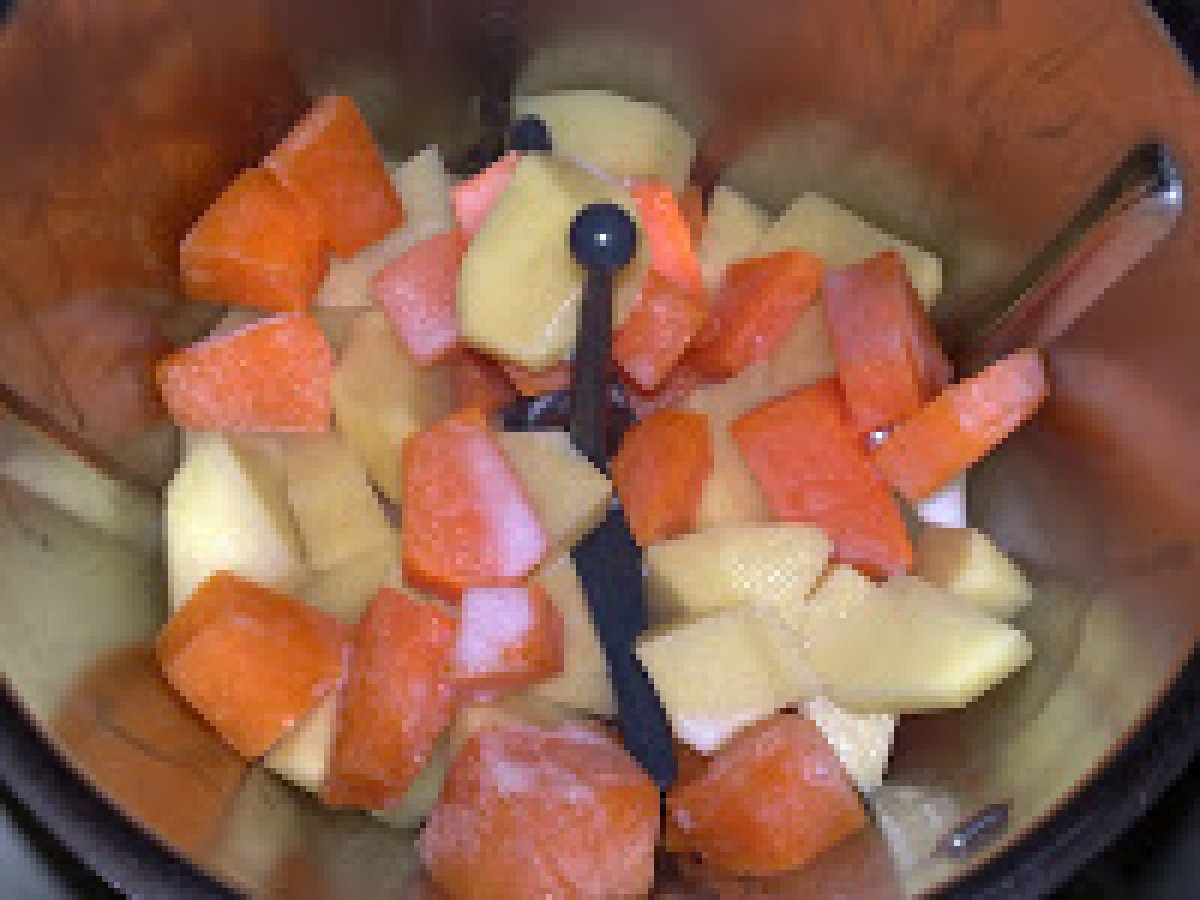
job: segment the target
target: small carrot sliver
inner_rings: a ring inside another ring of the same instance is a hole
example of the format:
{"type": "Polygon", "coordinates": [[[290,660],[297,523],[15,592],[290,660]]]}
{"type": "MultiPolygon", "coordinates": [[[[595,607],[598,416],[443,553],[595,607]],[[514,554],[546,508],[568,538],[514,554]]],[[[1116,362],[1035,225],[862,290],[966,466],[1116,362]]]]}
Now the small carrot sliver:
{"type": "Polygon", "coordinates": [[[827,324],[848,406],[857,428],[864,433],[888,427],[909,416],[947,384],[951,375],[950,363],[939,344],[929,316],[909,278],[904,260],[894,250],[827,274],[822,295],[827,324]]]}
{"type": "Polygon", "coordinates": [[[467,587],[509,585],[519,582],[544,558],[549,542],[521,483],[479,410],[468,408],[409,438],[403,450],[402,489],[402,562],[405,575],[413,585],[457,602],[467,587]]]}
{"type": "Polygon", "coordinates": [[[534,370],[512,362],[502,361],[500,365],[508,378],[519,394],[524,397],[530,398],[560,390],[564,390],[570,387],[572,376],[572,365],[566,361],[561,361],[541,370],[534,370]]]}
{"type": "Polygon", "coordinates": [[[498,411],[517,398],[517,393],[500,365],[490,358],[474,350],[462,349],[444,361],[455,398],[455,409],[461,410],[473,407],[488,415],[498,411]]]}
{"type": "Polygon", "coordinates": [[[189,297],[199,301],[283,311],[307,311],[326,271],[328,262],[317,211],[308,203],[288,191],[271,172],[255,168],[246,171],[236,178],[193,225],[180,245],[180,265],[184,288],[189,297]]]}
{"type": "Polygon", "coordinates": [[[383,308],[396,334],[415,359],[427,365],[446,355],[458,345],[460,334],[457,304],[458,277],[467,242],[460,230],[454,229],[418,242],[385,265],[373,278],[372,292],[375,302],[383,308]]]}
{"type": "Polygon", "coordinates": [[[712,469],[713,451],[708,419],[704,414],[671,409],[665,409],[653,413],[628,431],[612,464],[612,475],[615,491],[622,505],[631,530],[638,544],[644,547],[655,542],[690,530],[693,526],[704,482],[712,469]]]}
{"type": "Polygon", "coordinates": [[[698,184],[689,183],[685,188],[679,199],[679,205],[684,218],[688,225],[693,243],[698,246],[701,240],[706,220],[705,203],[703,190],[698,184]]]}
{"type": "Polygon", "coordinates": [[[459,688],[483,699],[531,685],[561,672],[564,664],[564,627],[561,615],[544,589],[535,583],[521,586],[490,588],[469,588],[464,592],[461,605],[462,622],[456,649],[454,672],[459,688]]]}
{"type": "Polygon", "coordinates": [[[652,391],[658,388],[682,357],[687,348],[699,332],[707,317],[707,307],[703,296],[698,292],[683,289],[652,270],[647,275],[636,302],[625,321],[613,335],[613,356],[616,363],[642,390],[652,391]]]}
{"type": "Polygon", "coordinates": [[[329,771],[321,796],[329,805],[365,809],[382,809],[401,798],[426,763],[440,734],[451,724],[459,708],[459,694],[451,672],[460,622],[454,613],[430,603],[418,601],[398,591],[382,587],[358,624],[347,683],[340,700],[329,771]]]}
{"type": "Polygon", "coordinates": [[[284,594],[227,572],[218,572],[201,583],[178,614],[169,621],[157,640],[156,655],[167,682],[245,759],[262,756],[292,726],[320,703],[342,678],[348,642],[347,629],[334,618],[284,594]]]}
{"type": "Polygon", "coordinates": [[[882,444],[872,452],[871,460],[887,482],[904,497],[914,502],[924,499],[976,463],[1035,413],[1048,395],[1048,378],[1041,355],[1035,350],[1023,350],[1010,355],[970,378],[947,388],[910,418],[896,427],[882,444]]]}
{"type": "Polygon", "coordinates": [[[452,188],[451,198],[459,225],[467,237],[472,237],[479,231],[491,210],[510,183],[522,155],[515,151],[511,151],[474,176],[462,180],[452,188]]]}
{"type": "Polygon", "coordinates": [[[248,430],[316,432],[329,429],[334,351],[316,321],[306,315],[282,314],[253,323],[229,334],[215,336],[172,353],[158,363],[156,374],[160,391],[172,421],[180,427],[197,430],[248,430]]]}
{"type": "Polygon", "coordinates": [[[636,419],[641,420],[657,410],[683,405],[685,400],[703,383],[703,377],[687,362],[686,353],[684,358],[672,368],[661,382],[654,390],[646,391],[625,375],[621,381],[625,401],[636,419]]]}
{"type": "Polygon", "coordinates": [[[739,417],[731,425],[732,438],[764,493],[771,511],[779,520],[809,523],[825,530],[833,542],[836,562],[848,563],[875,577],[904,573],[912,566],[912,550],[904,519],[892,495],[870,465],[858,434],[851,424],[837,382],[829,378],[769,402],[739,417]]]}
{"type": "Polygon", "coordinates": [[[642,225],[652,270],[656,271],[685,291],[698,292],[702,289],[701,268],[691,227],[671,187],[664,182],[654,179],[640,179],[630,185],[629,190],[642,225]]]}
{"type": "Polygon", "coordinates": [[[335,254],[346,257],[377,241],[402,224],[404,217],[401,199],[394,186],[368,126],[353,101],[345,96],[328,95],[318,100],[267,158],[264,165],[273,171],[290,190],[311,203],[319,213],[324,236],[335,254]]]}
{"type": "Polygon", "coordinates": [[[689,358],[702,374],[716,378],[730,378],[751,365],[769,357],[789,333],[801,312],[811,304],[821,284],[823,265],[817,257],[798,251],[782,251],[767,256],[738,261],[730,266],[714,299],[708,324],[698,337],[689,358]]]}
{"type": "Polygon", "coordinates": [[[740,733],[717,753],[701,774],[671,790],[666,799],[668,830],[674,843],[700,855],[705,865],[731,875],[765,876],[797,869],[866,826],[868,817],[851,781],[841,767],[837,755],[811,721],[795,714],[783,714],[740,733]]]}

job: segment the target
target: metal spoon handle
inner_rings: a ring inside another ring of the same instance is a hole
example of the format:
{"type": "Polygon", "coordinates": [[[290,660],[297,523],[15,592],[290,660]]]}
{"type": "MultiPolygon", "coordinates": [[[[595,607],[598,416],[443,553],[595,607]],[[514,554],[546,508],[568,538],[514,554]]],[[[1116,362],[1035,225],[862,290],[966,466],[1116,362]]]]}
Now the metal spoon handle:
{"type": "Polygon", "coordinates": [[[612,300],[614,280],[611,273],[600,269],[588,270],[583,293],[579,336],[576,346],[572,378],[569,432],[574,446],[601,470],[607,470],[607,394],[611,366],[612,300]]]}
{"type": "Polygon", "coordinates": [[[1060,335],[1090,307],[1099,296],[1137,264],[1172,230],[1183,205],[1183,187],[1179,170],[1169,149],[1161,143],[1147,142],[1134,148],[1060,232],[1035,256],[1007,290],[982,307],[945,324],[943,333],[962,374],[970,374],[1009,352],[1024,347],[1044,347],[1060,335]]]}

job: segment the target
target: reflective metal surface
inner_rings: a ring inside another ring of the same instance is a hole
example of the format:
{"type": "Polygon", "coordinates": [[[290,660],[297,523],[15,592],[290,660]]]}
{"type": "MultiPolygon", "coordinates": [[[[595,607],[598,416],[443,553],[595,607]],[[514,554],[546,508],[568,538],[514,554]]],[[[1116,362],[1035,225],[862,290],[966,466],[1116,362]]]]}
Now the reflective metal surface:
{"type": "MultiPolygon", "coordinates": [[[[173,459],[173,441],[149,390],[146,365],[167,345],[197,333],[215,314],[177,299],[173,258],[178,236],[226,178],[273,143],[312,92],[335,86],[356,95],[396,157],[434,139],[465,160],[484,126],[503,121],[506,90],[607,86],[668,104],[701,136],[700,176],[727,180],[777,210],[801,190],[817,189],[944,258],[947,285],[936,315],[968,318],[989,303],[1059,231],[1132,145],[1154,138],[1173,148],[1184,183],[1200,184],[1200,110],[1193,81],[1152,17],[1134,0],[764,0],[673,2],[669,0],[478,0],[255,3],[230,0],[26,0],[0,38],[0,374],[9,394],[98,462],[145,485],[160,484],[173,459]]],[[[707,885],[717,896],[891,896],[953,884],[1053,814],[1125,745],[1176,678],[1200,632],[1200,472],[1193,449],[1200,438],[1200,220],[1186,204],[1174,233],[1049,346],[1057,392],[1039,419],[973,477],[972,514],[1035,573],[1039,597],[1023,621],[1038,651],[1034,666],[966,712],[904,721],[892,779],[876,799],[879,828],[805,872],[769,885],[707,885]],[[974,855],[938,852],[955,830],[1002,803],[1008,819],[974,855]]],[[[346,898],[400,894],[414,867],[409,842],[363,816],[329,813],[257,769],[244,774],[154,680],[142,643],[164,615],[160,565],[141,528],[113,529],[91,505],[41,491],[25,464],[0,486],[0,655],[7,684],[62,754],[120,806],[214,877],[253,894],[346,898]]],[[[695,873],[680,870],[664,895],[696,894],[695,873]]],[[[55,467],[55,445],[22,436],[4,448],[40,447],[55,467]]],[[[128,485],[125,509],[144,509],[144,497],[128,485]]],[[[121,493],[107,481],[92,496],[121,493]]]]}

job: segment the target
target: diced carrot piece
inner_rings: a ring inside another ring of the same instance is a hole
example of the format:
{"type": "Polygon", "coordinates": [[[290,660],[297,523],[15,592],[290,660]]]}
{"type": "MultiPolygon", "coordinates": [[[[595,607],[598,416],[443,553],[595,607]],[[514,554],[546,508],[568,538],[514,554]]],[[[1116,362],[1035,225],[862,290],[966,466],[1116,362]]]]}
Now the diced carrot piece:
{"type": "Polygon", "coordinates": [[[904,573],[912,567],[912,549],[902,514],[891,494],[870,465],[860,439],[851,424],[836,380],[828,379],[792,392],[740,416],[731,425],[732,438],[764,493],[772,513],[780,520],[809,523],[825,530],[833,542],[835,561],[850,564],[875,577],[904,573]]]}
{"type": "Polygon", "coordinates": [[[530,398],[555,391],[569,389],[572,377],[572,366],[568,361],[562,361],[542,370],[533,370],[515,363],[504,361],[500,365],[511,382],[521,396],[530,398]]]}
{"type": "Polygon", "coordinates": [[[702,374],[717,378],[730,378],[751,365],[770,356],[789,333],[799,315],[813,301],[821,282],[824,267],[817,257],[798,251],[782,251],[768,256],[738,261],[729,267],[713,303],[709,323],[699,337],[689,357],[702,374]]]}
{"type": "Polygon", "coordinates": [[[461,703],[452,672],[459,627],[457,614],[387,587],[379,590],[357,626],[348,680],[340,701],[329,770],[321,796],[331,806],[380,810],[399,800],[426,763],[440,734],[452,723],[461,703]]]}
{"type": "Polygon", "coordinates": [[[689,395],[703,383],[703,378],[688,362],[686,356],[670,371],[656,389],[649,391],[644,390],[626,376],[621,379],[626,403],[636,419],[641,420],[657,410],[682,405],[689,395]]]}
{"type": "Polygon", "coordinates": [[[513,725],[485,728],[471,737],[450,770],[439,801],[418,840],[418,851],[432,878],[447,900],[523,900],[550,896],[560,900],[647,896],[653,879],[654,846],[659,828],[659,795],[653,783],[614,739],[598,729],[571,724],[552,728],[513,725]]]}
{"type": "Polygon", "coordinates": [[[477,408],[487,416],[501,409],[517,398],[517,393],[499,364],[479,352],[463,349],[445,362],[455,398],[456,409],[477,408]]]}
{"type": "Polygon", "coordinates": [[[672,790],[666,799],[667,816],[690,851],[700,854],[705,864],[722,873],[763,877],[802,867],[826,850],[864,828],[868,819],[851,781],[842,770],[836,754],[812,722],[795,714],[783,714],[742,732],[718,752],[701,776],[672,790]]]}
{"type": "Polygon", "coordinates": [[[989,452],[1036,412],[1048,394],[1048,377],[1040,354],[1035,350],[1023,350],[1006,357],[973,377],[949,387],[909,419],[897,426],[872,455],[872,462],[890,485],[911,502],[922,500],[955,478],[989,452]]]}
{"type": "Polygon", "coordinates": [[[642,225],[651,268],[685,291],[699,293],[702,289],[702,278],[699,260],[691,228],[670,186],[664,182],[654,179],[641,179],[632,183],[629,189],[642,225]]]}
{"type": "Polygon", "coordinates": [[[456,601],[467,587],[511,585],[520,581],[542,560],[549,542],[519,479],[478,409],[464,410],[409,438],[403,450],[402,491],[402,562],[405,575],[413,586],[456,601]]]}
{"type": "Polygon", "coordinates": [[[180,245],[180,268],[186,294],[198,301],[285,311],[307,311],[328,267],[319,217],[312,206],[291,193],[269,172],[258,168],[245,171],[235,179],[193,225],[180,245]]]}
{"type": "Polygon", "coordinates": [[[462,180],[451,189],[451,198],[459,225],[466,236],[471,238],[479,231],[491,210],[511,182],[521,156],[519,152],[511,151],[474,176],[462,180]]]}
{"type": "Polygon", "coordinates": [[[679,205],[683,216],[688,225],[693,243],[698,246],[703,234],[706,219],[704,193],[701,187],[694,183],[689,183],[685,188],[679,199],[679,205]]]}
{"type": "Polygon", "coordinates": [[[628,431],[612,464],[612,475],[615,491],[623,507],[631,530],[639,545],[645,546],[692,529],[703,485],[711,470],[713,460],[712,441],[707,416],[698,413],[669,409],[653,413],[628,431]]]}
{"type": "Polygon", "coordinates": [[[830,336],[837,361],[838,373],[854,423],[861,433],[884,428],[908,417],[950,381],[951,365],[939,344],[929,316],[909,278],[903,258],[892,250],[828,274],[821,292],[830,336]]]}
{"type": "Polygon", "coordinates": [[[647,275],[636,302],[627,318],[613,336],[613,357],[618,366],[643,390],[654,391],[678,362],[703,325],[708,313],[704,298],[699,292],[685,291],[652,269],[647,275]]]}
{"type": "Polygon", "coordinates": [[[172,420],[181,427],[196,430],[267,430],[313,432],[328,430],[330,418],[333,350],[317,322],[306,315],[288,313],[260,320],[228,334],[214,336],[170,354],[159,362],[156,372],[159,389],[172,420]]]}
{"type": "MultiPolygon", "coordinates": [[[[703,755],[689,745],[683,743],[673,738],[672,741],[677,773],[674,788],[677,790],[701,777],[707,770],[711,758],[703,755]]],[[[687,837],[671,817],[667,816],[663,822],[663,848],[669,852],[684,853],[689,849],[687,837]]]]}
{"type": "Polygon", "coordinates": [[[335,255],[348,256],[377,241],[402,224],[404,218],[402,204],[368,126],[352,100],[344,96],[329,95],[318,100],[267,158],[264,165],[276,173],[285,186],[314,205],[319,214],[324,235],[335,255]]]}
{"type": "Polygon", "coordinates": [[[285,732],[320,703],[342,678],[348,643],[347,628],[332,617],[286,595],[227,572],[218,572],[201,583],[178,614],[167,623],[157,642],[156,654],[167,682],[244,758],[251,759],[264,755],[285,732]]]}
{"type": "Polygon", "coordinates": [[[384,266],[375,276],[372,285],[373,298],[386,312],[396,334],[414,358],[423,363],[429,364],[443,357],[458,345],[460,334],[457,304],[457,283],[463,255],[467,246],[466,238],[459,229],[428,237],[414,245],[384,266]]]}
{"type": "Polygon", "coordinates": [[[464,592],[462,600],[462,623],[457,646],[454,672],[460,687],[482,699],[530,685],[562,672],[564,662],[564,627],[561,615],[544,589],[535,583],[517,587],[469,588],[464,592]]]}

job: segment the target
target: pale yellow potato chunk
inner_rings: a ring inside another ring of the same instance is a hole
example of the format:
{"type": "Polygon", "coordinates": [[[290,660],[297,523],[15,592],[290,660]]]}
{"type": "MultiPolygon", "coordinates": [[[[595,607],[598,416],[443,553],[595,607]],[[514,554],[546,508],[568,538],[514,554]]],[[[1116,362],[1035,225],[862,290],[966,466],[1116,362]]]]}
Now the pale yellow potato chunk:
{"type": "Polygon", "coordinates": [[[405,218],[404,227],[428,235],[438,234],[456,227],[457,222],[451,197],[452,179],[446,169],[439,147],[435,143],[430,145],[392,169],[392,181],[401,196],[405,218]]]}
{"type": "Polygon", "coordinates": [[[391,542],[359,552],[330,568],[313,572],[311,576],[297,591],[297,595],[310,604],[349,624],[356,623],[379,589],[384,586],[401,588],[398,579],[400,561],[399,552],[399,534],[393,530],[391,542]]]}
{"type": "Polygon", "coordinates": [[[564,669],[559,675],[533,685],[524,695],[537,700],[549,701],[576,710],[603,716],[612,716],[616,709],[605,653],[594,628],[581,583],[569,553],[546,565],[533,579],[545,589],[562,617],[564,626],[564,669]]]}
{"type": "Polygon", "coordinates": [[[506,457],[524,486],[539,521],[547,533],[550,548],[546,556],[553,558],[567,552],[602,520],[607,510],[612,493],[610,480],[574,448],[566,432],[555,430],[519,432],[502,432],[498,437],[506,457]]]}
{"type": "Polygon", "coordinates": [[[696,618],[715,611],[745,607],[771,610],[786,624],[795,624],[795,608],[802,606],[828,563],[832,543],[820,529],[802,524],[783,523],[720,526],[655,543],[646,550],[645,563],[648,573],[647,590],[653,614],[657,620],[696,618]]]}
{"type": "Polygon", "coordinates": [[[444,373],[436,367],[422,367],[405,350],[396,338],[382,311],[370,310],[354,321],[349,339],[333,375],[331,391],[336,425],[366,468],[376,486],[391,500],[399,502],[401,491],[401,453],[405,439],[451,413],[455,406],[453,390],[444,373]]]}
{"type": "Polygon", "coordinates": [[[366,469],[337,431],[321,434],[288,436],[283,439],[287,493],[293,516],[304,543],[308,561],[314,569],[329,569],[360,553],[394,543],[395,537],[384,511],[369,481],[366,469]]]}
{"type": "Polygon", "coordinates": [[[1032,585],[1013,561],[1003,553],[987,535],[975,528],[926,527],[920,534],[915,545],[915,571],[917,575],[955,597],[966,601],[982,611],[1000,618],[1010,618],[1030,603],[1033,595],[1032,585]]]}
{"type": "MultiPolygon", "coordinates": [[[[584,274],[571,255],[568,240],[569,227],[576,214],[588,204],[601,201],[620,203],[633,212],[631,201],[621,188],[561,161],[539,156],[527,156],[518,163],[513,178],[470,244],[463,260],[458,287],[458,306],[464,340],[471,345],[531,369],[543,369],[566,357],[573,346],[578,326],[584,274]]],[[[632,304],[644,274],[646,254],[640,251],[619,278],[614,318],[620,322],[632,304]]]]}
{"type": "Polygon", "coordinates": [[[770,227],[756,251],[766,253],[788,249],[802,250],[818,256],[830,267],[843,267],[871,257],[887,249],[896,250],[906,261],[911,279],[926,306],[931,308],[942,288],[942,265],[938,257],[906,241],[888,234],[851,211],[818,194],[808,192],[798,197],[770,227]]]}
{"type": "Polygon", "coordinates": [[[928,584],[910,576],[895,578],[880,588],[849,567],[835,567],[805,605],[802,630],[806,660],[823,684],[825,695],[848,710],[861,713],[919,712],[964,706],[1026,664],[1033,654],[1030,643],[1019,631],[961,603],[928,584]]]}
{"type": "Polygon", "coordinates": [[[750,610],[730,610],[643,637],[637,645],[637,655],[646,669],[663,704],[677,738],[702,753],[710,755],[743,728],[797,701],[798,680],[792,667],[781,668],[776,652],[783,644],[767,634],[765,622],[750,610]]]}
{"type": "Polygon", "coordinates": [[[263,759],[264,767],[296,785],[313,793],[318,793],[327,775],[333,744],[337,717],[338,695],[336,691],[327,696],[311,713],[287,732],[263,759]]]}
{"type": "Polygon", "coordinates": [[[282,482],[255,453],[236,449],[234,443],[217,433],[198,433],[192,436],[186,457],[166,488],[163,509],[170,605],[173,611],[182,606],[201,582],[216,571],[227,570],[266,585],[285,590],[293,589],[306,575],[302,546],[289,510],[282,482]]]}
{"type": "Polygon", "coordinates": [[[530,97],[516,97],[513,106],[515,116],[537,115],[548,124],[555,153],[580,160],[600,170],[619,177],[648,176],[664,179],[678,192],[687,184],[696,148],[695,140],[677,119],[659,105],[632,99],[604,90],[570,90],[530,97]]]}
{"type": "Polygon", "coordinates": [[[815,697],[804,704],[804,712],[817,726],[837,754],[843,768],[863,793],[870,793],[881,785],[889,762],[897,717],[887,714],[863,714],[853,713],[841,708],[825,697],[815,697]]]}
{"type": "Polygon", "coordinates": [[[735,189],[718,185],[711,196],[698,252],[704,283],[711,290],[715,290],[720,284],[729,265],[741,259],[752,256],[765,235],[770,223],[768,214],[735,189]]]}

